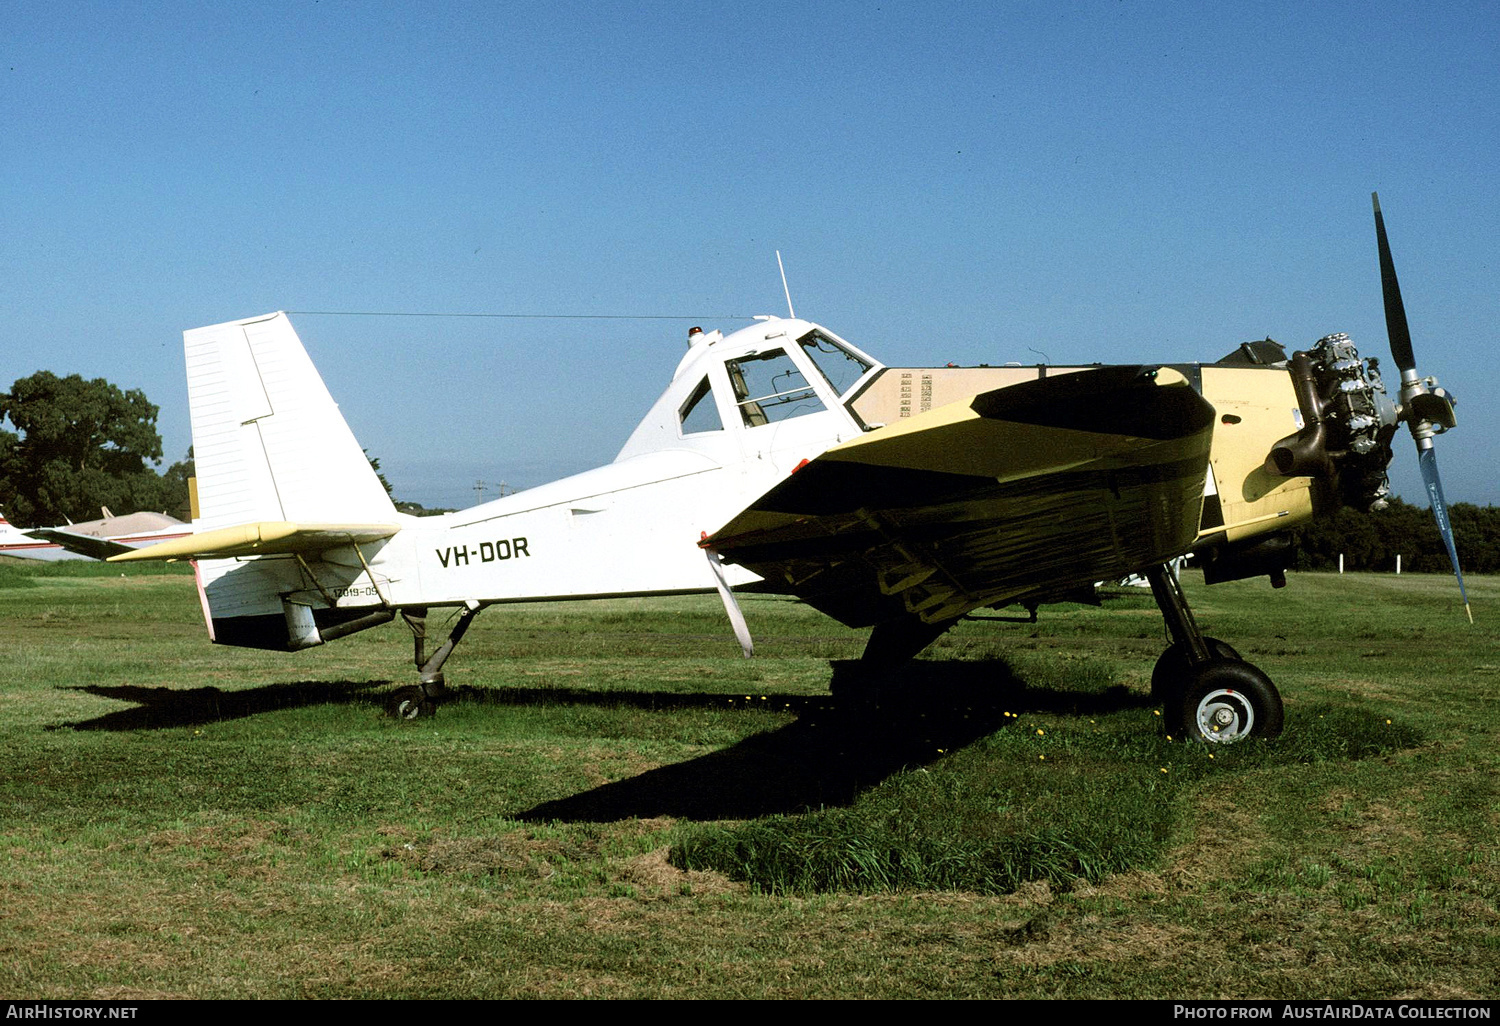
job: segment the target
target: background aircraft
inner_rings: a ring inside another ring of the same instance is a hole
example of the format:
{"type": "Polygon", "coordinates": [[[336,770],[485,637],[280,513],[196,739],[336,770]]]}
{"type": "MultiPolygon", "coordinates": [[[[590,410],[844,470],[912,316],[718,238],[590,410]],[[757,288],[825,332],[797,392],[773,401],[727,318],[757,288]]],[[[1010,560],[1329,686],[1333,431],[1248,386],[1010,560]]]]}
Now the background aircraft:
{"type": "Polygon", "coordinates": [[[11,524],[0,513],[0,554],[47,561],[70,559],[103,559],[132,550],[191,535],[191,526],[163,513],[143,511],[116,517],[105,507],[103,519],[70,524],[65,527],[20,529],[11,524]]]}
{"type": "Polygon", "coordinates": [[[193,535],[111,559],[193,559],[210,635],[217,643],[297,651],[402,617],[413,631],[421,684],[397,695],[397,712],[418,717],[443,687],[442,667],[480,608],[504,602],[719,591],[747,655],[752,645],[731,588],[792,593],[848,625],[873,627],[858,678],[836,683],[854,694],[894,683],[898,668],[971,611],[1076,598],[1097,580],[1145,574],[1174,639],[1152,675],[1171,732],[1223,742],[1281,731],[1282,701],[1269,678],[1223,642],[1201,634],[1168,563],[1191,552],[1211,583],[1263,575],[1284,585],[1289,527],[1344,504],[1381,506],[1392,435],[1404,420],[1416,439],[1440,527],[1453,553],[1431,440],[1453,423],[1451,397],[1417,374],[1377,201],[1377,231],[1392,347],[1403,378],[1397,401],[1345,335],[1331,335],[1289,358],[1274,341],[1246,343],[1213,364],[890,368],[816,323],[768,316],[728,336],[694,329],[670,384],[609,465],[459,512],[419,519],[396,512],[284,313],[185,332],[198,498],[193,535]],[[447,641],[428,653],[425,616],[432,607],[459,609],[447,641]]]}

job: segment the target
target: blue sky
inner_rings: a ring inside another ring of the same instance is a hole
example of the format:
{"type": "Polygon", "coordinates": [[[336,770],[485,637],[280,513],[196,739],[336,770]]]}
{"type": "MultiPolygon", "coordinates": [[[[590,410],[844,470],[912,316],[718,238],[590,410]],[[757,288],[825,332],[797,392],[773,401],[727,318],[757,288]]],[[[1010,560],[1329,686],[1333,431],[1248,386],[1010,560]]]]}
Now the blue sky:
{"type": "MultiPolygon", "coordinates": [[[[475,480],[527,487],[608,461],[666,382],[691,322],[733,330],[745,315],[784,310],[774,250],[782,250],[797,310],[894,365],[1028,361],[1212,361],[1246,340],[1270,335],[1293,349],[1346,330],[1366,352],[1387,353],[1368,193],[1380,190],[1421,367],[1458,394],[1460,427],[1439,446],[1449,501],[1500,502],[1494,348],[1500,245],[1500,10],[1491,5],[1040,3],[613,4],[449,3],[61,4],[9,0],[0,14],[0,380],[47,368],[141,388],[158,404],[168,463],[189,447],[181,330],[274,310],[419,311],[678,316],[692,321],[292,316],[356,433],[404,498],[445,506],[473,502],[475,480]]],[[[1423,501],[1409,440],[1402,437],[1392,483],[1408,500],[1423,501]]]]}

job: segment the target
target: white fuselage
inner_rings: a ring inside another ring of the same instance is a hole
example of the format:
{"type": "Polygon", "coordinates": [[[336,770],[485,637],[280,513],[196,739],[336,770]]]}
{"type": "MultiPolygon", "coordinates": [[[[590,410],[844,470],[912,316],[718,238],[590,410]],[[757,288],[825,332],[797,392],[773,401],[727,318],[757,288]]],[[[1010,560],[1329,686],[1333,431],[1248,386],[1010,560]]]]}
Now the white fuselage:
{"type": "Polygon", "coordinates": [[[43,561],[51,561],[89,558],[79,554],[70,552],[57,544],[30,537],[0,516],[0,555],[43,561]]]}
{"type": "MultiPolygon", "coordinates": [[[[611,464],[458,512],[422,518],[396,514],[401,530],[383,541],[328,551],[315,560],[278,556],[200,561],[200,577],[214,616],[258,616],[281,611],[283,603],[350,609],[368,606],[410,607],[713,591],[716,583],[709,555],[697,544],[800,465],[864,430],[845,404],[858,382],[879,369],[874,361],[807,322],[769,318],[724,338],[717,332],[697,335],[668,386],[611,464]]],[[[732,586],[759,580],[741,566],[722,567],[732,586]]],[[[357,511],[342,519],[374,519],[357,511]]]]}

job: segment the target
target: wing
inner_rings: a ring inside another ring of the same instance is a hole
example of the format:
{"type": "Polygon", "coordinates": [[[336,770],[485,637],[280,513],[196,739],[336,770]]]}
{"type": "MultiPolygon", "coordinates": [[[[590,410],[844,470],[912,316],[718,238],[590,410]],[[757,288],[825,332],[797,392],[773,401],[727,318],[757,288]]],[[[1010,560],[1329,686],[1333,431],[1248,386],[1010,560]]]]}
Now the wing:
{"type": "Polygon", "coordinates": [[[1002,388],[916,416],[831,449],[805,465],[702,543],[763,576],[771,590],[790,592],[850,626],[864,626],[912,612],[930,623],[949,620],[976,608],[1036,598],[1102,579],[1119,578],[1187,551],[1197,534],[1215,410],[1172,368],[1127,366],[1087,369],[1002,388]]]}

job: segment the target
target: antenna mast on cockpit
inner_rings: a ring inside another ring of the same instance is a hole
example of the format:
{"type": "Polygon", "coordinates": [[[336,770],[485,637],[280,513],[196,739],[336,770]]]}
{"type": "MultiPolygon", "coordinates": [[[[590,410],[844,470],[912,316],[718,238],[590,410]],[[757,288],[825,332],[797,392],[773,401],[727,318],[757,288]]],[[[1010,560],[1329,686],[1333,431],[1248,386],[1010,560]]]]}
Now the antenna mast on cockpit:
{"type": "Polygon", "coordinates": [[[784,290],[788,305],[789,317],[795,320],[795,313],[793,309],[791,299],[781,255],[778,249],[776,254],[784,290]]]}

